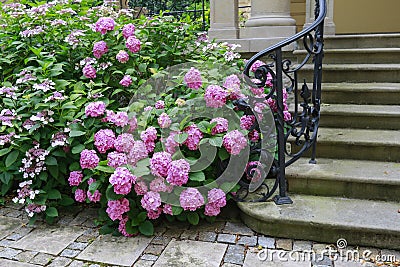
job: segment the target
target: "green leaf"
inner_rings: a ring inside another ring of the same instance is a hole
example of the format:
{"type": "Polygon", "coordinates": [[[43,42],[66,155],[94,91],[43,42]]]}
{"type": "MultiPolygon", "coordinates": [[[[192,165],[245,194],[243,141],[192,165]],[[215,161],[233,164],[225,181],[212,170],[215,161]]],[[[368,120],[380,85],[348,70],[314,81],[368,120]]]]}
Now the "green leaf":
{"type": "Polygon", "coordinates": [[[221,160],[225,160],[229,158],[230,156],[228,152],[227,153],[226,149],[219,149],[218,154],[218,155],[221,160]]]}
{"type": "Polygon", "coordinates": [[[205,176],[204,172],[200,171],[200,172],[189,173],[189,179],[192,181],[197,181],[202,182],[200,181],[205,181],[205,176]]]}
{"type": "Polygon", "coordinates": [[[6,154],[10,151],[11,151],[11,147],[6,148],[2,149],[0,151],[0,157],[6,154]]]}
{"type": "Polygon", "coordinates": [[[188,137],[188,133],[179,133],[181,134],[176,134],[174,137],[174,139],[177,143],[181,144],[186,141],[188,137]]]}
{"type": "Polygon", "coordinates": [[[58,178],[59,170],[58,166],[48,166],[48,168],[47,168],[52,176],[55,178],[58,178]]]}
{"type": "Polygon", "coordinates": [[[81,152],[85,149],[85,146],[83,144],[79,144],[79,145],[73,147],[71,151],[73,155],[74,154],[77,154],[81,152]]]}
{"type": "Polygon", "coordinates": [[[145,221],[143,222],[139,225],[139,229],[140,233],[144,234],[142,235],[150,236],[154,234],[154,229],[153,224],[149,221],[145,221]]]}
{"type": "Polygon", "coordinates": [[[139,64],[139,71],[142,72],[146,72],[147,66],[147,64],[146,63],[143,63],[139,64]]]}
{"type": "Polygon", "coordinates": [[[139,231],[137,226],[133,226],[132,224],[128,223],[126,223],[126,231],[128,234],[132,234],[133,235],[138,234],[139,231]]]}
{"type": "Polygon", "coordinates": [[[94,169],[104,172],[109,173],[114,173],[115,169],[113,167],[107,166],[98,166],[94,169]]]}
{"type": "Polygon", "coordinates": [[[211,145],[217,147],[221,147],[223,143],[223,138],[221,137],[213,137],[209,139],[210,146],[211,145]]]}
{"type": "Polygon", "coordinates": [[[182,213],[183,212],[183,208],[178,206],[172,206],[172,211],[173,215],[178,215],[182,213]]]}
{"type": "Polygon", "coordinates": [[[91,183],[89,186],[89,191],[92,192],[96,191],[99,187],[101,184],[101,182],[99,181],[98,181],[91,183]]]}
{"type": "Polygon", "coordinates": [[[58,165],[57,160],[57,159],[51,156],[47,158],[46,157],[45,163],[49,166],[51,166],[58,165]]]}
{"type": "Polygon", "coordinates": [[[132,172],[131,173],[136,176],[139,177],[140,177],[150,174],[150,169],[148,167],[142,166],[144,167],[139,167],[133,168],[132,172]]]}
{"type": "Polygon", "coordinates": [[[54,207],[48,207],[45,212],[48,217],[56,217],[58,216],[58,212],[56,208],[54,207]]]}
{"type": "Polygon", "coordinates": [[[115,193],[114,190],[113,186],[111,185],[109,185],[106,191],[106,196],[108,200],[118,200],[124,197],[124,195],[120,195],[115,193]]]}
{"type": "Polygon", "coordinates": [[[201,132],[205,133],[209,133],[209,129],[211,124],[210,123],[205,121],[200,121],[202,122],[197,123],[197,125],[201,132]]]}
{"type": "Polygon", "coordinates": [[[48,199],[61,199],[61,193],[56,189],[52,189],[47,192],[48,196],[48,199]]]}
{"type": "Polygon", "coordinates": [[[69,206],[73,204],[74,202],[74,200],[70,197],[66,196],[62,196],[62,198],[58,203],[62,206],[69,206]]]}
{"type": "Polygon", "coordinates": [[[5,161],[5,165],[6,167],[10,167],[17,159],[19,155],[19,151],[17,150],[15,150],[11,152],[7,157],[5,161]]]}
{"type": "Polygon", "coordinates": [[[114,232],[114,228],[107,225],[104,225],[100,228],[99,233],[102,235],[110,234],[114,232]]]}
{"type": "Polygon", "coordinates": [[[140,221],[138,222],[143,222],[145,221],[147,217],[147,213],[146,212],[142,212],[138,214],[137,219],[140,221]]]}
{"type": "Polygon", "coordinates": [[[69,134],[69,137],[74,137],[81,136],[86,134],[86,132],[73,130],[73,132],[72,130],[69,134]]]}
{"type": "Polygon", "coordinates": [[[187,214],[187,218],[190,224],[195,225],[197,225],[199,222],[199,217],[197,213],[196,212],[192,212],[187,214]]]}
{"type": "Polygon", "coordinates": [[[14,176],[10,174],[11,173],[5,172],[1,174],[0,177],[0,181],[5,184],[8,184],[12,178],[14,176]]]}

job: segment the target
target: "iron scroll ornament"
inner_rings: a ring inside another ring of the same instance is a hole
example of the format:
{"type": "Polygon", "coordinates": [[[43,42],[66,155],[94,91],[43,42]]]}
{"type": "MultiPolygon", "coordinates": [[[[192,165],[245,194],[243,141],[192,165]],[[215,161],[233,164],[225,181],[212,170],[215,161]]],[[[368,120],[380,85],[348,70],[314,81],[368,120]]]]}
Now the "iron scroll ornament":
{"type": "MultiPolygon", "coordinates": [[[[266,86],[269,74],[272,78],[272,87],[265,99],[272,97],[277,102],[277,111],[275,115],[275,121],[277,133],[277,157],[269,171],[264,171],[264,182],[274,178],[272,186],[265,182],[261,183],[260,187],[266,188],[266,192],[259,193],[259,197],[249,201],[264,201],[273,196],[279,187],[279,193],[272,197],[277,205],[293,203],[287,193],[288,186],[285,174],[285,168],[293,163],[311,149],[311,158],[310,163],[316,164],[316,147],[320,117],[321,95],[323,49],[324,43],[323,37],[324,19],[326,15],[326,0],[315,0],[315,20],[310,26],[291,37],[261,51],[256,54],[247,61],[244,71],[244,78],[249,86],[260,88],[266,86]],[[303,60],[298,64],[294,66],[291,60],[283,59],[282,48],[290,45],[301,40],[307,53],[303,60]],[[284,78],[289,81],[285,91],[293,95],[293,102],[291,113],[292,119],[286,123],[284,119],[283,84],[284,78]],[[313,66],[312,89],[308,86],[306,79],[302,80],[301,90],[299,87],[299,71],[312,59],[313,66]],[[251,75],[250,69],[256,61],[265,58],[269,60],[265,65],[261,66],[251,75]],[[287,148],[292,145],[296,148],[294,153],[287,148]],[[255,78],[260,82],[254,82],[255,78]]],[[[239,201],[247,201],[249,194],[248,182],[242,179],[242,197],[235,197],[239,201]]],[[[243,100],[236,102],[238,109],[245,109],[247,102],[243,100]]],[[[254,167],[247,172],[255,172],[254,167]]]]}

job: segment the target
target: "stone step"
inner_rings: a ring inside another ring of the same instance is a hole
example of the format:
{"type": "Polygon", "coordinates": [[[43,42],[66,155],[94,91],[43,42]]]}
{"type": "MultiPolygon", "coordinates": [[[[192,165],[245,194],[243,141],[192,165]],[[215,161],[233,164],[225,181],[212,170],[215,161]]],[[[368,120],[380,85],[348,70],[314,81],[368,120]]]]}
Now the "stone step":
{"type": "MultiPolygon", "coordinates": [[[[400,56],[400,48],[388,48],[369,48],[329,49],[324,49],[324,55],[323,64],[333,64],[358,63],[356,64],[365,63],[371,64],[374,63],[378,64],[389,63],[398,63],[400,56]]],[[[302,61],[308,52],[305,50],[295,50],[293,54],[297,56],[298,63],[302,61]]]]}
{"type": "Polygon", "coordinates": [[[366,161],[335,159],[317,158],[317,164],[310,164],[308,158],[301,158],[286,169],[286,176],[288,180],[289,188],[289,193],[326,196],[334,196],[363,199],[370,199],[400,202],[400,164],[391,162],[366,161]]]}
{"type": "Polygon", "coordinates": [[[258,203],[244,202],[238,203],[241,213],[242,220],[251,228],[255,231],[267,235],[304,240],[311,240],[335,244],[338,239],[342,238],[346,239],[349,245],[367,246],[371,246],[394,249],[400,249],[400,223],[399,202],[389,202],[316,196],[302,195],[290,195],[294,204],[286,205],[277,205],[273,202],[256,202],[258,203]]]}
{"type": "Polygon", "coordinates": [[[400,47],[400,33],[395,33],[393,34],[374,34],[346,35],[324,36],[324,49],[347,48],[379,48],[383,47],[392,48],[396,48],[400,47]]]}
{"type": "Polygon", "coordinates": [[[321,120],[320,127],[358,128],[369,129],[389,129],[400,130],[400,106],[390,105],[364,105],[342,104],[322,104],[321,109],[321,120]]]}
{"type": "MultiPolygon", "coordinates": [[[[331,82],[335,83],[342,82],[387,82],[391,83],[400,82],[400,64],[324,64],[323,67],[322,82],[331,82]]],[[[306,79],[307,81],[311,81],[314,70],[314,65],[310,64],[306,64],[299,72],[299,76],[300,80],[306,79]]]]}
{"type": "MultiPolygon", "coordinates": [[[[396,130],[376,130],[356,129],[334,128],[320,128],[318,134],[317,157],[322,158],[351,159],[362,160],[383,161],[400,162],[400,131],[396,130]]],[[[293,139],[289,138],[291,153],[298,151],[299,147],[295,145],[293,139]]],[[[306,152],[306,156],[310,156],[306,152]]]]}
{"type": "Polygon", "coordinates": [[[400,83],[322,83],[322,101],[325,103],[332,103],[355,104],[366,104],[389,105],[400,105],[400,83]]]}

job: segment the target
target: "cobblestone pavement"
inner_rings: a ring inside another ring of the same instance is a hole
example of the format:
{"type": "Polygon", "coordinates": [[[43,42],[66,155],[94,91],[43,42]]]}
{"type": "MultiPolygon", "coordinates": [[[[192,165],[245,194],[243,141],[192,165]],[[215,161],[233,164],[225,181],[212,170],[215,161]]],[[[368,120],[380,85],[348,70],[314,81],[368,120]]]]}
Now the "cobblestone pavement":
{"type": "Polygon", "coordinates": [[[134,238],[116,237],[110,235],[100,236],[94,222],[96,210],[90,208],[80,209],[60,214],[60,218],[52,227],[40,221],[33,226],[26,225],[28,220],[21,206],[13,204],[8,204],[0,207],[0,267],[67,266],[73,267],[84,266],[92,267],[109,266],[129,266],[142,267],[155,266],[159,267],[170,266],[241,267],[273,266],[324,267],[328,266],[337,267],[375,266],[400,266],[400,262],[395,263],[393,259],[400,260],[400,252],[391,250],[357,247],[348,247],[344,250],[338,252],[334,244],[323,244],[310,241],[285,239],[271,237],[257,234],[240,222],[236,211],[222,217],[213,224],[203,222],[197,226],[191,226],[187,224],[166,222],[156,226],[156,233],[154,237],[139,236],[134,238]],[[361,259],[363,254],[372,259],[368,261],[354,259],[360,255],[361,259]],[[384,258],[389,262],[385,263],[379,262],[373,263],[374,259],[384,258]]]}

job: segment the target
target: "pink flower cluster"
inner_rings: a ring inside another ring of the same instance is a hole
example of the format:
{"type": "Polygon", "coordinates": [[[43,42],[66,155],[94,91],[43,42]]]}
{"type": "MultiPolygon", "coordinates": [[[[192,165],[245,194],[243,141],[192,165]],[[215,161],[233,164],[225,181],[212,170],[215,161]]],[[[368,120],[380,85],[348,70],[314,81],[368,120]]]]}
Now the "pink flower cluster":
{"type": "Polygon", "coordinates": [[[161,198],[159,193],[158,192],[154,192],[150,191],[146,193],[145,193],[141,200],[141,204],[143,208],[147,210],[148,212],[153,211],[157,211],[158,209],[161,205],[161,198]]]}
{"type": "Polygon", "coordinates": [[[247,145],[247,140],[243,134],[239,131],[237,129],[226,134],[223,138],[223,144],[226,149],[230,154],[234,155],[238,155],[242,149],[246,147],[247,145]]]}
{"type": "Polygon", "coordinates": [[[68,180],[70,186],[78,186],[82,181],[83,175],[81,171],[71,171],[68,180]]]}
{"type": "Polygon", "coordinates": [[[243,95],[241,92],[240,87],[241,83],[240,80],[237,75],[233,74],[229,76],[228,76],[225,81],[223,85],[227,90],[227,91],[229,94],[229,99],[234,100],[241,98],[243,95]]]}
{"type": "Polygon", "coordinates": [[[252,161],[248,163],[246,167],[246,176],[248,180],[249,180],[257,181],[263,177],[261,177],[262,169],[262,165],[260,161],[252,161]]]}
{"type": "Polygon", "coordinates": [[[143,195],[148,192],[148,190],[147,186],[145,182],[138,179],[135,185],[134,186],[135,193],[138,195],[143,195]]]}
{"type": "Polygon", "coordinates": [[[119,152],[123,152],[127,153],[133,149],[135,142],[134,138],[133,138],[132,134],[127,133],[123,133],[119,135],[114,142],[114,146],[117,151],[119,152]]]}
{"type": "Polygon", "coordinates": [[[208,193],[208,202],[205,207],[205,215],[210,216],[217,216],[220,212],[220,208],[224,207],[226,204],[226,196],[224,192],[220,189],[216,188],[212,188],[208,193]]]}
{"type": "Polygon", "coordinates": [[[107,155],[108,164],[107,162],[108,167],[109,166],[115,168],[122,166],[127,164],[127,157],[125,153],[111,152],[107,155]]]}
{"type": "Polygon", "coordinates": [[[189,88],[197,90],[198,89],[202,86],[202,79],[201,74],[199,70],[193,67],[191,67],[189,71],[185,74],[184,79],[184,81],[189,88]]]}
{"type": "Polygon", "coordinates": [[[114,132],[110,129],[102,129],[95,133],[94,138],[94,144],[99,152],[102,153],[106,153],[107,150],[114,148],[114,143],[116,138],[114,132]]]}
{"type": "Polygon", "coordinates": [[[157,192],[166,192],[170,193],[173,191],[173,187],[172,185],[168,185],[165,183],[165,179],[161,177],[155,178],[157,179],[152,180],[149,186],[150,187],[150,191],[157,192]]]}
{"type": "Polygon", "coordinates": [[[132,83],[133,82],[131,76],[129,75],[124,75],[124,76],[119,83],[121,85],[125,87],[129,87],[132,83]]]}
{"type": "Polygon", "coordinates": [[[108,52],[108,48],[106,42],[104,41],[98,41],[100,42],[96,42],[93,47],[93,55],[97,58],[99,59],[103,55],[108,52]]]}
{"type": "Polygon", "coordinates": [[[164,140],[163,140],[165,148],[165,151],[171,154],[172,156],[176,151],[176,147],[179,147],[180,144],[177,142],[176,142],[174,138],[177,133],[178,132],[171,132],[168,137],[164,140]]]}
{"type": "Polygon", "coordinates": [[[97,22],[95,24],[94,28],[96,32],[100,32],[102,34],[106,34],[108,30],[109,31],[115,30],[114,29],[115,25],[115,21],[112,18],[108,17],[101,17],[103,18],[99,18],[97,22]]]}
{"type": "Polygon", "coordinates": [[[132,234],[128,234],[126,230],[126,224],[129,218],[129,217],[125,215],[124,217],[123,215],[123,219],[120,220],[119,224],[118,229],[121,234],[126,237],[131,237],[135,236],[132,234]]]}
{"type": "Polygon", "coordinates": [[[93,194],[89,191],[87,191],[87,197],[89,200],[90,201],[96,203],[100,201],[101,197],[101,192],[100,194],[99,190],[95,190],[93,193],[93,194]]]}
{"type": "Polygon", "coordinates": [[[155,108],[158,109],[164,109],[165,107],[165,102],[162,100],[158,100],[155,104],[155,108]]]}
{"type": "Polygon", "coordinates": [[[105,121],[106,121],[110,122],[119,127],[123,127],[129,124],[129,118],[127,112],[121,112],[113,113],[115,112],[111,110],[107,110],[106,112],[107,116],[106,115],[105,121]]]}
{"type": "Polygon", "coordinates": [[[110,176],[109,181],[114,187],[114,191],[116,194],[120,194],[125,195],[129,193],[130,193],[132,186],[136,181],[137,177],[130,173],[130,172],[127,168],[123,167],[117,167],[112,175],[110,176]]]}
{"type": "Polygon", "coordinates": [[[129,55],[126,51],[122,50],[120,50],[116,56],[116,59],[121,63],[125,63],[129,61],[129,55]]]}
{"type": "Polygon", "coordinates": [[[245,130],[248,130],[254,125],[255,121],[255,116],[253,115],[243,115],[240,119],[240,127],[245,130]]]}
{"type": "Polygon", "coordinates": [[[189,149],[190,150],[197,150],[200,142],[203,137],[203,133],[200,130],[197,125],[193,124],[184,129],[184,132],[188,133],[188,137],[183,144],[185,144],[189,149]]]}
{"type": "Polygon", "coordinates": [[[217,123],[212,129],[212,130],[211,134],[214,135],[228,131],[228,120],[224,118],[220,117],[219,117],[212,119],[210,122],[211,124],[216,122],[217,123]]]}
{"type": "Polygon", "coordinates": [[[180,160],[175,160],[169,163],[166,180],[172,185],[180,186],[187,183],[187,182],[189,178],[190,165],[187,161],[183,159],[178,159],[180,160]]]}
{"type": "Polygon", "coordinates": [[[194,211],[204,205],[204,198],[198,190],[199,189],[193,188],[188,188],[181,192],[180,197],[180,204],[183,209],[186,210],[194,211]]]}
{"type": "Polygon", "coordinates": [[[155,147],[155,141],[157,138],[157,130],[154,128],[156,127],[150,126],[152,127],[148,127],[145,131],[142,132],[140,136],[144,143],[146,147],[147,151],[147,153],[152,153],[155,147]]]}
{"type": "Polygon", "coordinates": [[[147,157],[148,155],[147,148],[144,142],[140,141],[135,141],[133,148],[130,152],[129,150],[128,159],[128,163],[132,165],[133,166],[135,166],[138,161],[147,157]]]}
{"type": "Polygon", "coordinates": [[[158,153],[154,153],[153,157],[150,160],[150,165],[151,173],[156,176],[161,177],[166,177],[168,173],[168,169],[170,164],[172,160],[171,154],[170,154],[166,152],[156,152],[158,153]]]}
{"type": "Polygon", "coordinates": [[[226,90],[225,90],[221,87],[217,85],[209,85],[206,89],[204,96],[204,98],[206,102],[206,106],[208,107],[219,108],[225,105],[228,94],[226,90]]]}
{"type": "Polygon", "coordinates": [[[122,215],[130,210],[129,203],[129,202],[127,199],[123,198],[122,199],[116,200],[112,200],[108,201],[107,206],[108,206],[106,210],[107,213],[110,218],[114,221],[117,219],[121,220],[123,219],[122,215]]]}
{"type": "Polygon", "coordinates": [[[93,79],[96,78],[96,69],[90,64],[86,64],[84,68],[83,69],[83,75],[87,78],[93,79]]]}
{"type": "Polygon", "coordinates": [[[87,117],[97,117],[103,115],[106,109],[106,105],[105,103],[101,101],[96,101],[98,102],[92,102],[87,105],[85,109],[85,113],[87,117]]]}
{"type": "Polygon", "coordinates": [[[160,127],[161,128],[168,128],[171,124],[172,122],[170,118],[167,113],[165,113],[165,112],[161,114],[157,120],[160,127]]]}
{"type": "Polygon", "coordinates": [[[82,189],[76,189],[75,194],[74,192],[74,197],[77,202],[84,202],[86,199],[86,192],[82,189]]]}
{"type": "Polygon", "coordinates": [[[100,160],[95,151],[93,150],[84,149],[80,154],[80,165],[82,169],[86,169],[84,168],[90,169],[94,169],[98,164],[100,160]]]}
{"type": "Polygon", "coordinates": [[[122,30],[122,33],[124,38],[127,39],[131,36],[134,36],[135,32],[135,28],[134,24],[130,23],[125,25],[124,26],[122,30]]]}
{"type": "Polygon", "coordinates": [[[139,39],[138,40],[135,36],[131,36],[127,38],[126,42],[126,46],[130,52],[135,53],[139,52],[141,47],[141,43],[139,39]]]}

